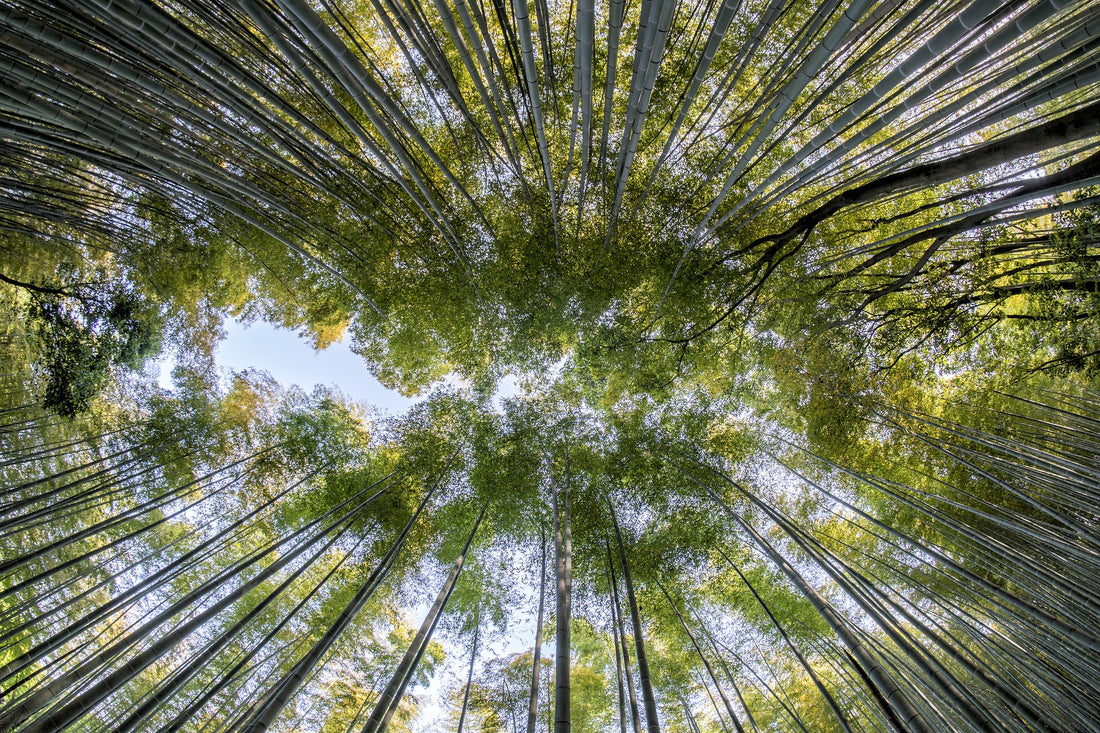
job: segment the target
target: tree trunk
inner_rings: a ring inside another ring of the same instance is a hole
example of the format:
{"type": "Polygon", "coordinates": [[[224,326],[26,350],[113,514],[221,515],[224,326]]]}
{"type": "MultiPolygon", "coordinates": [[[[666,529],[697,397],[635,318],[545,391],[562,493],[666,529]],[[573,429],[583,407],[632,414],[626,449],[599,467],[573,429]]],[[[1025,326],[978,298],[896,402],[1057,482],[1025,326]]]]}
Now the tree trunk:
{"type": "Polygon", "coordinates": [[[875,621],[879,627],[921,671],[925,679],[936,685],[955,706],[955,711],[981,731],[992,727],[992,722],[979,701],[959,683],[940,661],[912,639],[911,634],[899,624],[873,595],[877,595],[888,603],[890,599],[872,586],[844,560],[831,553],[804,530],[796,526],[784,515],[768,503],[728,479],[722,477],[746,496],[753,504],[761,509],[803,550],[875,621]],[[828,558],[841,566],[840,570],[833,567],[828,558]],[[859,587],[870,588],[870,594],[859,587]]]}
{"type": "Polygon", "coordinates": [[[572,551],[570,516],[569,486],[567,480],[564,489],[561,515],[559,519],[557,503],[555,498],[555,537],[557,592],[557,620],[555,668],[554,733],[569,733],[571,727],[570,682],[572,551]]]}
{"type": "Polygon", "coordinates": [[[736,680],[730,670],[728,665],[718,649],[718,645],[711,632],[704,622],[700,626],[721,668],[734,691],[744,711],[746,719],[754,732],[758,732],[759,728],[746,701],[736,680]]]}
{"type": "Polygon", "coordinates": [[[667,590],[658,581],[658,586],[662,591],[671,606],[685,633],[694,647],[721,699],[728,715],[732,721],[738,733],[745,733],[742,725],[718,680],[707,658],[691,632],[684,618],[667,590]]]}
{"type": "Polygon", "coordinates": [[[472,679],[477,652],[478,639],[480,627],[480,608],[478,608],[475,619],[475,625],[468,676],[463,695],[463,701],[456,733],[462,733],[465,718],[468,706],[470,689],[472,683],[472,679]]]}
{"type": "Polygon", "coordinates": [[[847,733],[853,733],[845,715],[813,669],[798,647],[788,635],[778,620],[750,582],[740,569],[721,548],[717,547],[720,554],[735,571],[763,610],[808,674],[829,706],[837,720],[847,733]]]}
{"type": "MultiPolygon", "coordinates": [[[[123,664],[113,672],[87,688],[68,702],[60,704],[21,729],[25,733],[44,733],[55,730],[61,730],[132,679],[136,675],[160,658],[194,631],[250,592],[340,525],[345,523],[386,489],[382,489],[340,518],[317,533],[290,552],[274,561],[253,577],[210,606],[155,641],[145,650],[123,664]]],[[[139,641],[160,624],[151,622],[142,627],[140,631],[95,654],[70,673],[36,691],[0,721],[0,726],[17,727],[59,695],[65,692],[79,680],[115,656],[117,647],[139,641]]],[[[272,552],[273,548],[253,554],[252,562],[272,552]]],[[[165,616],[165,612],[156,617],[155,622],[165,616]]]]}
{"type": "Polygon", "coordinates": [[[639,670],[639,680],[642,691],[648,733],[660,733],[654,693],[652,687],[641,624],[640,615],[635,596],[633,584],[619,526],[613,506],[608,498],[608,505],[610,509],[619,549],[620,558],[634,632],[635,644],[639,670]]]}
{"type": "Polygon", "coordinates": [[[216,639],[184,665],[178,669],[167,679],[161,682],[122,722],[114,724],[113,729],[116,733],[126,733],[135,729],[162,704],[206,666],[212,659],[273,602],[304,572],[336,543],[350,524],[340,531],[334,533],[331,539],[320,547],[316,552],[296,569],[273,591],[264,598],[229,629],[219,633],[216,639]]]}
{"type": "Polygon", "coordinates": [[[50,637],[0,668],[0,682],[4,682],[38,659],[64,645],[111,613],[135,602],[143,595],[154,590],[178,575],[191,562],[201,560],[207,549],[236,532],[249,520],[257,516],[277,500],[295,488],[297,482],[221,531],[206,543],[198,546],[173,561],[125,592],[108,601],[78,620],[74,620],[68,627],[50,637]]]}
{"type": "Polygon", "coordinates": [[[909,169],[886,175],[839,194],[799,219],[785,232],[757,241],[764,242],[786,243],[804,235],[830,216],[849,206],[874,201],[893,194],[919,187],[928,188],[995,166],[1011,162],[1023,156],[1088,138],[1100,134],[1100,102],[1096,102],[1037,126],[984,144],[944,160],[918,165],[909,169]]]}
{"type": "Polygon", "coordinates": [[[683,710],[684,710],[685,720],[688,724],[691,733],[701,733],[693,712],[686,698],[680,695],[680,700],[683,710]]]}
{"type": "Polygon", "coordinates": [[[892,709],[885,712],[888,717],[898,716],[912,733],[933,733],[932,729],[904,695],[896,683],[863,645],[839,615],[774,547],[712,490],[685,472],[686,476],[702,488],[724,509],[728,516],[750,536],[759,547],[799,590],[853,654],[866,674],[866,679],[872,680],[876,687],[876,699],[888,701],[892,709]]]}
{"type": "Polygon", "coordinates": [[[608,549],[608,573],[607,578],[608,584],[609,607],[611,614],[611,630],[613,651],[615,656],[619,714],[620,720],[620,733],[627,733],[626,700],[626,693],[623,680],[623,670],[622,655],[620,649],[620,639],[617,622],[617,615],[614,600],[614,589],[610,572],[610,552],[608,549]]]}
{"type": "Polygon", "coordinates": [[[536,721],[542,645],[542,633],[544,621],[544,609],[546,578],[546,566],[547,556],[545,532],[544,527],[540,525],[540,539],[542,547],[542,554],[539,578],[539,602],[533,653],[533,662],[529,701],[527,733],[535,733],[536,721]]]}
{"type": "Polygon", "coordinates": [[[487,508],[487,503],[481,510],[463,548],[451,567],[450,572],[419,630],[387,686],[378,699],[374,710],[362,729],[362,733],[380,733],[386,729],[401,700],[404,693],[427,646],[460,574],[468,551],[487,508]]]}
{"type": "Polygon", "coordinates": [[[249,733],[258,733],[266,730],[321,658],[352,621],[387,576],[412,527],[429,501],[439,483],[439,481],[428,490],[415,511],[375,569],[322,636],[313,646],[275,685],[267,694],[245,730],[249,733]]]}
{"type": "MultiPolygon", "coordinates": [[[[254,645],[251,651],[239,654],[240,659],[231,667],[221,673],[220,678],[208,685],[198,697],[190,701],[187,706],[178,712],[170,722],[158,729],[157,733],[175,733],[192,724],[195,715],[226,686],[235,680],[237,676],[249,663],[254,661],[254,655],[265,649],[278,634],[327,583],[343,564],[342,560],[332,567],[326,574],[308,593],[304,594],[297,604],[254,645]]],[[[294,644],[295,648],[302,645],[306,638],[301,636],[294,644]]],[[[239,717],[241,722],[247,719],[249,710],[239,717]]]]}
{"type": "MultiPolygon", "coordinates": [[[[97,671],[104,664],[124,653],[163,623],[243,570],[320,523],[323,518],[335,512],[371,489],[372,485],[299,530],[290,537],[273,542],[202,584],[140,626],[89,657],[72,669],[27,694],[18,705],[13,705],[0,719],[0,726],[18,726],[74,685],[97,671]]],[[[331,524],[321,532],[302,544],[290,554],[276,561],[268,568],[276,568],[284,564],[341,523],[342,519],[331,524]]],[[[254,579],[229,596],[231,598],[244,593],[254,579]]],[[[110,694],[102,686],[106,681],[102,681],[93,688],[103,694],[110,694]]],[[[153,646],[167,651],[163,638],[153,646]]],[[[168,638],[177,638],[180,629],[176,629],[168,638]]],[[[138,657],[147,659],[151,649],[138,657]]],[[[32,730],[40,723],[41,719],[26,730],[32,730]]],[[[24,660],[14,660],[13,665],[24,660]]],[[[131,660],[131,666],[138,660],[131,660]]],[[[77,701],[84,699],[83,694],[77,701]]]]}
{"type": "Polygon", "coordinates": [[[617,579],[614,568],[614,563],[609,544],[605,544],[608,556],[608,564],[611,576],[612,612],[617,629],[623,662],[623,668],[630,707],[633,729],[634,733],[641,733],[641,721],[636,694],[629,663],[629,646],[626,640],[625,627],[618,591],[617,579]]]}

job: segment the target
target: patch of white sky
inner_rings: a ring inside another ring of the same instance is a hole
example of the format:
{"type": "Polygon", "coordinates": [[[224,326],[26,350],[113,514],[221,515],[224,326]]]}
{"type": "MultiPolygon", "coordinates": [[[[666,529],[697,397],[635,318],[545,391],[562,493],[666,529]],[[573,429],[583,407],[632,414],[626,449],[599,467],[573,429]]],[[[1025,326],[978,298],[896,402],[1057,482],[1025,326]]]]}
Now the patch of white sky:
{"type": "MultiPolygon", "coordinates": [[[[318,384],[335,387],[353,402],[371,406],[386,414],[397,414],[425,398],[430,389],[415,397],[407,397],[381,384],[370,372],[362,357],[352,351],[347,342],[337,342],[322,350],[316,350],[295,332],[260,321],[248,325],[227,317],[224,324],[225,336],[218,346],[215,355],[216,364],[226,374],[251,369],[264,371],[284,386],[296,385],[309,393],[318,384]]],[[[520,388],[518,378],[510,374],[499,380],[493,404],[500,410],[503,398],[515,396],[520,388]]],[[[174,366],[174,358],[167,356],[160,360],[158,383],[168,389],[172,388],[171,372],[174,366]]],[[[446,383],[463,386],[462,380],[452,376],[445,379],[446,383]]]]}

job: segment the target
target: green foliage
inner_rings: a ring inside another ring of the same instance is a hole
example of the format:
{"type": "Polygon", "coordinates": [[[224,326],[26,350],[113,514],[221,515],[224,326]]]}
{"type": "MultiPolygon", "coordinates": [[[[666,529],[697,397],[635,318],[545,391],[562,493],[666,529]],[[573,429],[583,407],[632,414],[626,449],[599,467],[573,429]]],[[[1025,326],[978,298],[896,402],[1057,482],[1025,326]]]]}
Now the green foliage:
{"type": "MultiPolygon", "coordinates": [[[[140,728],[249,727],[276,679],[298,686],[272,729],[342,731],[359,728],[416,633],[405,610],[429,603],[483,511],[464,569],[390,729],[419,731],[428,686],[446,677],[451,718],[463,695],[449,675],[475,623],[489,636],[532,629],[538,591],[558,585],[550,527],[570,511],[572,730],[604,732],[617,724],[612,581],[624,606],[628,568],[639,608],[623,623],[636,684],[639,646],[647,651],[663,729],[672,733],[730,730],[712,696],[722,689],[754,730],[842,730],[818,683],[830,690],[858,730],[881,729],[895,712],[916,730],[1096,729],[1098,594],[1096,388],[1100,365],[1096,168],[1095,39],[1087,2],[959,6],[746,2],[240,3],[119,1],[65,6],[22,0],[0,20],[6,48],[0,178],[3,331],[0,335],[0,636],[0,729],[115,728],[149,700],[140,728]],[[288,390],[259,370],[221,376],[213,359],[225,319],[276,323],[319,349],[346,338],[381,383],[422,400],[401,416],[373,417],[332,389],[288,390]],[[170,391],[137,372],[163,345],[177,362],[170,391]],[[330,629],[343,629],[299,680],[285,676],[330,629]],[[185,636],[172,636],[224,599],[233,600],[185,636]],[[506,400],[494,395],[505,376],[521,384],[506,400]]],[[[516,733],[525,723],[533,651],[485,647],[476,662],[468,729],[516,733]]],[[[552,660],[543,658],[538,728],[553,726],[552,660]]]]}
{"type": "Polygon", "coordinates": [[[86,411],[94,398],[100,394],[115,367],[140,369],[148,358],[160,351],[161,314],[160,310],[124,285],[80,284],[67,288],[52,288],[50,293],[32,292],[27,309],[27,319],[38,341],[39,363],[43,376],[43,407],[69,419],[86,411]]]}

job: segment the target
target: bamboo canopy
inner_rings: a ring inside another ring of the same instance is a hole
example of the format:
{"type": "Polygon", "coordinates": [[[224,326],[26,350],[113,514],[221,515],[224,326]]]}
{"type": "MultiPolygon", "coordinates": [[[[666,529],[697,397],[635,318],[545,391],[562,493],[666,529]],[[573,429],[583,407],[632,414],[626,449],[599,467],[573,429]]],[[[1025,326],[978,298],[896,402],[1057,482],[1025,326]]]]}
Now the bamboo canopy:
{"type": "MultiPolygon", "coordinates": [[[[0,4],[0,253],[27,241],[50,252],[80,249],[133,266],[139,241],[163,244],[161,216],[209,250],[226,243],[292,294],[321,281],[374,369],[410,393],[451,372],[478,382],[479,399],[442,392],[383,429],[316,395],[260,409],[265,387],[242,376],[230,397],[117,395],[117,412],[65,423],[33,403],[28,377],[6,363],[0,380],[0,731],[417,730],[413,712],[448,643],[471,636],[454,714],[459,730],[594,731],[1100,731],[1100,401],[1087,377],[1037,383],[1031,377],[1096,355],[1036,350],[1040,365],[981,393],[924,394],[902,375],[925,345],[942,340],[955,358],[923,367],[941,386],[966,383],[984,333],[1009,321],[1066,330],[1095,323],[1100,193],[1100,6],[1090,0],[606,0],[236,0],[11,0],[0,4]],[[522,371],[550,384],[493,412],[495,380],[522,371]],[[842,331],[860,344],[856,362],[887,341],[862,384],[843,369],[842,331]],[[495,661],[492,640],[506,636],[530,651],[495,661]],[[394,609],[427,606],[418,633],[394,609]],[[800,379],[807,385],[785,408],[775,396],[800,379]]],[[[95,300],[88,282],[59,287],[0,266],[3,285],[37,299],[95,300]]]]}

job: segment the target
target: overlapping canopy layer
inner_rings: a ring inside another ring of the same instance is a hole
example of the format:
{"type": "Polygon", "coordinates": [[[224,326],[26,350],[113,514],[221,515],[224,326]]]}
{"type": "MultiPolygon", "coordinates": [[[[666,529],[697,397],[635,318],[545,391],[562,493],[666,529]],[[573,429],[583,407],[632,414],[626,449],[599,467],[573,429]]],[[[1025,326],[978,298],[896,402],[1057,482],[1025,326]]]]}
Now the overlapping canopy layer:
{"type": "Polygon", "coordinates": [[[0,1],[0,253],[6,325],[0,420],[0,730],[397,730],[429,726],[521,731],[1053,731],[1100,730],[1100,476],[1096,376],[1100,371],[1100,7],[1088,0],[809,2],[794,0],[234,0],[0,1]],[[441,391],[402,417],[372,422],[327,392],[306,396],[247,373],[223,387],[186,358],[174,395],[136,381],[95,403],[111,365],[138,364],[155,337],[209,346],[224,313],[276,320],[323,345],[346,336],[381,381],[412,395],[453,374],[470,389],[441,391]],[[416,724],[414,688],[444,667],[442,637],[464,667],[433,706],[454,711],[416,724]],[[61,423],[33,403],[45,369],[52,411],[93,416],[61,423]],[[493,403],[494,386],[509,373],[525,383],[521,396],[493,403]],[[539,641],[554,618],[553,680],[539,641]],[[429,608],[419,634],[396,608],[429,608]],[[504,655],[478,643],[527,633],[504,655]]]}

